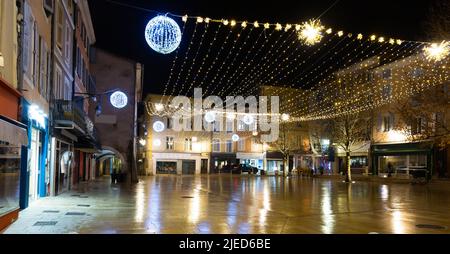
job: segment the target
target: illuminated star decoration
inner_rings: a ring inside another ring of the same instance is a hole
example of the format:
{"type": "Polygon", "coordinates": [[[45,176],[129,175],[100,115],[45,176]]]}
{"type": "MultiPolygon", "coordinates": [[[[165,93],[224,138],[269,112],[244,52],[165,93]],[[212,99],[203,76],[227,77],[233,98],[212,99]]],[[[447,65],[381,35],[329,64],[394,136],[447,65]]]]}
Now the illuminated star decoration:
{"type": "Polygon", "coordinates": [[[440,61],[447,57],[449,55],[450,51],[450,42],[443,41],[439,44],[434,43],[429,46],[424,48],[425,54],[427,59],[429,60],[440,61]]]}
{"type": "Polygon", "coordinates": [[[298,34],[299,39],[303,41],[306,45],[310,46],[320,42],[323,36],[322,33],[323,28],[324,30],[324,26],[321,25],[320,20],[311,20],[302,24],[301,24],[299,33],[298,34]]]}
{"type": "Polygon", "coordinates": [[[145,32],[145,37],[148,44],[152,49],[160,53],[164,54],[168,54],[172,52],[177,49],[180,44],[181,40],[181,32],[180,28],[176,22],[172,19],[166,16],[159,15],[149,21],[146,27],[145,32]]]}

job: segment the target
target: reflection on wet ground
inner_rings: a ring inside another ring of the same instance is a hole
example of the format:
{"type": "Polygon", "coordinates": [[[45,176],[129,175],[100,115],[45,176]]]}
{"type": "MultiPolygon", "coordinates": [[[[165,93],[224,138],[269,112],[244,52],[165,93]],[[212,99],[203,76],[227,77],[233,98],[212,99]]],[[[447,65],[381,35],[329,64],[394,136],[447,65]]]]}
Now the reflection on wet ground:
{"type": "Polygon", "coordinates": [[[5,233],[241,233],[375,233],[450,233],[450,183],[433,183],[426,185],[417,185],[393,183],[388,184],[368,182],[360,182],[347,184],[335,179],[263,177],[244,176],[159,176],[142,178],[138,185],[110,185],[108,177],[80,186],[78,190],[55,197],[41,199],[22,212],[18,221],[9,228],[5,233]],[[37,222],[57,221],[55,225],[49,226],[33,225],[37,222]],[[66,213],[76,213],[72,217],[66,213]],[[52,209],[52,213],[44,212],[52,209]]]}

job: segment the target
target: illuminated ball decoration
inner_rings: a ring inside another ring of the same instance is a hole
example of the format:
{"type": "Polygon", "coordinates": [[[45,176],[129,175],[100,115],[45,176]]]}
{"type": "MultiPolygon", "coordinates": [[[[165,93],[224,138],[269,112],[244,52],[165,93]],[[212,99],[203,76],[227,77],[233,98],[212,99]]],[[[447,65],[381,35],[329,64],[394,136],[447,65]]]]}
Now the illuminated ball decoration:
{"type": "Polygon", "coordinates": [[[232,141],[235,142],[239,141],[240,137],[238,136],[240,135],[234,134],[232,136],[232,141]]]}
{"type": "Polygon", "coordinates": [[[155,123],[154,121],[153,128],[155,132],[160,132],[164,131],[165,127],[164,123],[160,121],[156,121],[155,123]]]}
{"type": "Polygon", "coordinates": [[[110,102],[114,107],[119,109],[123,108],[127,105],[128,101],[128,98],[126,94],[120,91],[117,91],[110,95],[110,102]]]}
{"type": "Polygon", "coordinates": [[[209,123],[210,123],[214,122],[216,117],[215,112],[211,111],[210,111],[206,113],[204,117],[205,121],[209,123]]]}
{"type": "Polygon", "coordinates": [[[153,50],[162,54],[168,54],[172,52],[177,49],[180,44],[181,40],[181,31],[179,25],[172,19],[166,16],[159,15],[149,21],[146,27],[145,32],[145,37],[148,44],[153,50]]]}
{"type": "Polygon", "coordinates": [[[250,125],[254,123],[254,119],[252,115],[247,114],[246,113],[243,117],[242,121],[247,125],[250,125]]]}

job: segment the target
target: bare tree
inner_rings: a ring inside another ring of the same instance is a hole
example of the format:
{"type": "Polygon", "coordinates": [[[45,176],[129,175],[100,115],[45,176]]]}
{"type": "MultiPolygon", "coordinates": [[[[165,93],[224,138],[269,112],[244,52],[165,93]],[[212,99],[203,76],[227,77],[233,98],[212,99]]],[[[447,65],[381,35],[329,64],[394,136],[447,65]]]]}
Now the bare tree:
{"type": "Polygon", "coordinates": [[[427,16],[428,16],[424,24],[425,31],[427,39],[436,40],[448,40],[450,37],[450,2],[447,0],[434,0],[431,5],[427,16]]]}
{"type": "Polygon", "coordinates": [[[355,114],[349,114],[345,115],[329,120],[328,124],[331,132],[330,132],[333,144],[338,147],[342,148],[346,153],[346,160],[347,172],[345,182],[352,182],[351,171],[351,165],[350,161],[352,152],[358,150],[364,146],[366,141],[370,140],[371,119],[368,113],[357,113],[355,114]]]}

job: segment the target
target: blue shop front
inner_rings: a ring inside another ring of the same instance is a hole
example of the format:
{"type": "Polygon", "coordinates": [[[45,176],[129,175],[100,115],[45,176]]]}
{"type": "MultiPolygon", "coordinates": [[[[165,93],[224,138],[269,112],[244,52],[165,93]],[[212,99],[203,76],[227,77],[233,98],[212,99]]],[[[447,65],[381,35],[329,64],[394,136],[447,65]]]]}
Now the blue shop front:
{"type": "Polygon", "coordinates": [[[20,194],[21,192],[20,205],[21,209],[27,208],[29,204],[41,197],[47,196],[48,190],[50,183],[49,174],[49,162],[48,158],[49,150],[49,126],[48,117],[38,105],[29,103],[23,99],[22,102],[22,122],[27,126],[28,136],[28,146],[23,153],[26,154],[26,159],[27,163],[22,163],[21,172],[21,179],[20,194]]]}

